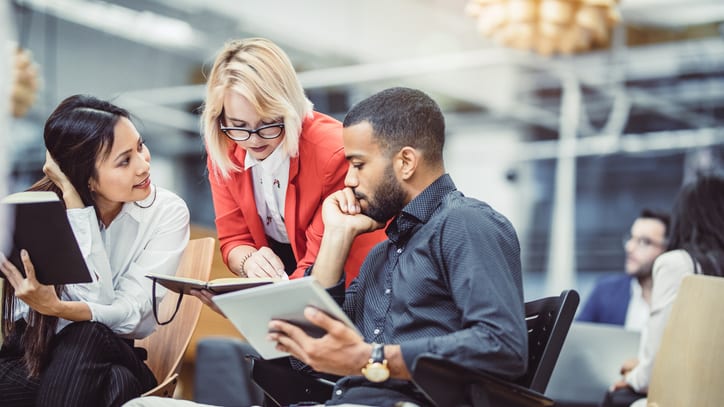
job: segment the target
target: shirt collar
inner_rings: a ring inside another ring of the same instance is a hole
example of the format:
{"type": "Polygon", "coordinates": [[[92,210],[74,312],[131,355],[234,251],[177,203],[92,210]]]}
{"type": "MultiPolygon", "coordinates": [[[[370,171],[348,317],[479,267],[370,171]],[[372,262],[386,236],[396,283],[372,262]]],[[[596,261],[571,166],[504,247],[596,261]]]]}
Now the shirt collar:
{"type": "Polygon", "coordinates": [[[289,158],[282,146],[285,143],[280,143],[269,156],[262,161],[256,159],[250,154],[246,153],[244,166],[246,170],[258,165],[267,173],[271,174],[278,170],[282,164],[289,158]]]}
{"type": "Polygon", "coordinates": [[[154,205],[158,205],[157,195],[159,192],[155,184],[151,184],[151,192],[148,197],[144,198],[143,200],[132,202],[125,202],[121,210],[114,220],[114,221],[127,214],[137,221],[141,222],[142,213],[151,209],[154,205]]]}
{"type": "Polygon", "coordinates": [[[386,231],[388,238],[392,241],[396,243],[406,239],[417,224],[427,223],[448,193],[457,189],[449,174],[443,174],[426,188],[416,197],[412,200],[402,209],[400,214],[392,221],[386,231]]]}

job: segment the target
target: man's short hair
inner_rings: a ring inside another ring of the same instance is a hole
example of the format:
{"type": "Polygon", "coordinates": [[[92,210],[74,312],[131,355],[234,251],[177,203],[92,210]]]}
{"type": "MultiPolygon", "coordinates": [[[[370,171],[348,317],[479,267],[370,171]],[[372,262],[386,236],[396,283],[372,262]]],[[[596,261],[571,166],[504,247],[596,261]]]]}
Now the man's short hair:
{"type": "Polygon", "coordinates": [[[651,219],[655,219],[660,221],[664,224],[665,228],[664,233],[667,238],[670,224],[670,215],[667,211],[645,208],[640,212],[639,218],[651,219]]]}
{"type": "Polygon", "coordinates": [[[407,145],[421,151],[423,156],[432,163],[442,162],[442,153],[445,135],[445,123],[443,115],[437,103],[425,93],[418,90],[401,87],[387,89],[373,95],[353,106],[344,119],[343,126],[348,127],[364,122],[369,122],[373,130],[373,136],[387,155],[395,154],[407,145]]]}

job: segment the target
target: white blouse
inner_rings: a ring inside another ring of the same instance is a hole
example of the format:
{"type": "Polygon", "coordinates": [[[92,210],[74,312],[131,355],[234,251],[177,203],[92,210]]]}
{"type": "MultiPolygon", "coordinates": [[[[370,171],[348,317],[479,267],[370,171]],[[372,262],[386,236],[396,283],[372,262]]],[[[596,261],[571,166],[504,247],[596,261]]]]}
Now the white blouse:
{"type": "Polygon", "coordinates": [[[688,253],[682,249],[664,253],[657,258],[653,266],[653,284],[651,302],[651,312],[647,323],[642,332],[638,354],[639,364],[625,376],[626,382],[636,391],[640,393],[647,393],[651,377],[652,369],[671,310],[684,277],[694,273],[694,263],[688,253]]]}
{"type": "Polygon", "coordinates": [[[255,203],[265,231],[266,235],[281,243],[290,243],[284,221],[285,201],[289,178],[290,159],[280,143],[273,152],[267,158],[262,161],[257,160],[248,153],[245,159],[245,169],[251,169],[253,182],[255,203]]]}
{"type": "MultiPolygon", "coordinates": [[[[189,238],[189,211],[184,201],[172,192],[155,186],[157,196],[149,208],[140,208],[132,202],[124,204],[121,211],[106,229],[97,219],[95,208],[68,209],[67,216],[93,279],[91,283],[66,285],[61,299],[71,301],[82,301],[88,305],[92,314],[92,321],[103,323],[121,336],[133,339],[146,337],[156,329],[152,306],[152,281],[144,276],[148,273],[175,274],[182,254],[189,238]]],[[[16,319],[27,316],[28,306],[19,300],[16,309],[16,319]]],[[[156,294],[159,304],[166,291],[157,286],[156,294]]],[[[145,206],[151,203],[154,193],[138,204],[145,206]]],[[[59,319],[58,331],[72,322],[59,319]]]]}

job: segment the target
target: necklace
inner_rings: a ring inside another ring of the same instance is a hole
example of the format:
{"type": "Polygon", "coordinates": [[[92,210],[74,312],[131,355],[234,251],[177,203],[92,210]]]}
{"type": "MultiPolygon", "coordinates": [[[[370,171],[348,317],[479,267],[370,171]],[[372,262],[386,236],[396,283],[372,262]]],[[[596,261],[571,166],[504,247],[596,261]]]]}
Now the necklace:
{"type": "Polygon", "coordinates": [[[151,201],[148,205],[145,205],[145,206],[138,203],[138,201],[134,201],[134,203],[137,207],[145,209],[151,207],[155,202],[157,195],[157,189],[154,185],[153,192],[153,197],[151,201]]]}

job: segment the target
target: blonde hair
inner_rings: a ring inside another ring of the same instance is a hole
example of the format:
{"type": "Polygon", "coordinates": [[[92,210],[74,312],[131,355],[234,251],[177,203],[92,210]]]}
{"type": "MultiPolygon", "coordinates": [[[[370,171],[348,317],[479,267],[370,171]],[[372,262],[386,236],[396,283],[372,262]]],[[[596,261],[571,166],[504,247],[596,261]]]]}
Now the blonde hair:
{"type": "Polygon", "coordinates": [[[232,91],[246,98],[256,110],[257,114],[265,119],[283,117],[285,126],[283,145],[285,152],[292,157],[298,155],[298,146],[304,118],[312,114],[313,105],[306,96],[290,60],[283,50],[269,40],[261,38],[252,38],[241,40],[233,40],[226,43],[217,56],[207,81],[206,94],[202,116],[202,129],[209,156],[216,172],[227,179],[231,172],[241,171],[241,167],[233,162],[229,154],[230,145],[234,143],[221,132],[219,126],[219,119],[223,111],[224,97],[227,91],[232,91]]]}

